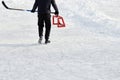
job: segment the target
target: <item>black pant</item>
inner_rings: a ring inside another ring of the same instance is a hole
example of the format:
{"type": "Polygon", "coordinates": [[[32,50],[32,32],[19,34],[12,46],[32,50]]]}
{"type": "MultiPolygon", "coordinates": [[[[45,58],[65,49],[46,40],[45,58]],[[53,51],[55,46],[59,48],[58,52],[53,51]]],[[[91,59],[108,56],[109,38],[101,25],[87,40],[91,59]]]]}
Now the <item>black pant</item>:
{"type": "Polygon", "coordinates": [[[38,14],[38,25],[39,37],[42,37],[43,35],[43,31],[44,25],[45,23],[45,40],[48,40],[50,35],[51,25],[51,15],[49,14],[38,14]]]}

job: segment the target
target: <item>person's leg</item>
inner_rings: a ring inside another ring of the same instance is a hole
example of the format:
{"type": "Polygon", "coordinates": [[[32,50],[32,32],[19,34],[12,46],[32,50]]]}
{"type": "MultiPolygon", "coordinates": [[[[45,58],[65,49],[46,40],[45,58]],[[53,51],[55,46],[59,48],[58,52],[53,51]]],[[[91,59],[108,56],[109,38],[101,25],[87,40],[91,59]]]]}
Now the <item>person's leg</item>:
{"type": "Polygon", "coordinates": [[[39,14],[38,17],[38,26],[39,38],[42,39],[43,33],[44,21],[44,16],[41,14],[39,14]]]}
{"type": "Polygon", "coordinates": [[[46,27],[45,34],[45,40],[48,41],[49,39],[51,28],[51,15],[50,14],[46,14],[45,17],[45,29],[46,27]]]}

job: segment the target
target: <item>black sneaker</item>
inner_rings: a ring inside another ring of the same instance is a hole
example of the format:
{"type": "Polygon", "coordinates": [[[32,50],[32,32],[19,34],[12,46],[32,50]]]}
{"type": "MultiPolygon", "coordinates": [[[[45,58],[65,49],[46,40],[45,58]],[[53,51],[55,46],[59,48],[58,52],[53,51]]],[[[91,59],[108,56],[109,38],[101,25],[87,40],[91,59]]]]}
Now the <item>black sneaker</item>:
{"type": "Polygon", "coordinates": [[[50,43],[50,40],[46,40],[45,43],[45,44],[50,43]]]}

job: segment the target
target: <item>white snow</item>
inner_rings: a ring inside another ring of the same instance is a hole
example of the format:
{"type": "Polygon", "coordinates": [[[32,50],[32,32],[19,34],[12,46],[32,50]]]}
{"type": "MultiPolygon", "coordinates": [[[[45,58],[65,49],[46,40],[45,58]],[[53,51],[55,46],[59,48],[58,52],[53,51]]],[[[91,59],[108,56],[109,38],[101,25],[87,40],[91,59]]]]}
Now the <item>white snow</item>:
{"type": "MultiPolygon", "coordinates": [[[[27,12],[11,11],[4,8],[1,3],[0,8],[0,64],[0,80],[120,80],[120,23],[120,1],[118,0],[62,0],[56,0],[56,2],[60,11],[60,15],[64,17],[66,24],[66,28],[58,28],[52,25],[51,35],[50,39],[51,43],[47,45],[43,44],[39,45],[37,42],[38,38],[37,13],[34,14],[27,12]]],[[[12,7],[28,9],[32,8],[34,0],[5,0],[6,4],[12,7]]],[[[44,44],[44,39],[43,42],[44,44]]]]}

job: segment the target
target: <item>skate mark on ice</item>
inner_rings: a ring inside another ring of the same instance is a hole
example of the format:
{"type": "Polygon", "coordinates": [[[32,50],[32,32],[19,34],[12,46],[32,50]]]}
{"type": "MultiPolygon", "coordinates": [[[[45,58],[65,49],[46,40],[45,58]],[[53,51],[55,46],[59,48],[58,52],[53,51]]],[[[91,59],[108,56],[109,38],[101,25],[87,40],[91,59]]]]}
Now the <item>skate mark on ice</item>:
{"type": "Polygon", "coordinates": [[[11,43],[7,43],[5,44],[0,44],[0,47],[30,47],[35,46],[39,46],[39,44],[35,43],[29,44],[25,43],[27,44],[19,44],[21,43],[17,44],[11,43]]]}

